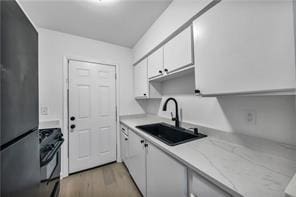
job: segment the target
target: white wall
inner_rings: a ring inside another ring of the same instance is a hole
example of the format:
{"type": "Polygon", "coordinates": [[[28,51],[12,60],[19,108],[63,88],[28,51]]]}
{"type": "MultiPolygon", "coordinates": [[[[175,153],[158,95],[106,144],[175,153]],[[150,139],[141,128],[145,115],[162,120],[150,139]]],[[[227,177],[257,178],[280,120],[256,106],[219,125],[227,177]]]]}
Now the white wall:
{"type": "Polygon", "coordinates": [[[216,129],[229,132],[239,132],[247,135],[251,135],[289,144],[296,144],[296,123],[295,96],[231,96],[207,98],[196,96],[193,95],[194,87],[194,74],[190,74],[179,78],[163,82],[163,99],[160,101],[149,101],[147,108],[147,113],[156,114],[160,116],[170,118],[170,112],[176,113],[173,104],[169,104],[167,112],[162,112],[162,106],[164,102],[168,97],[175,97],[180,105],[182,121],[189,122],[216,129]],[[248,111],[255,112],[256,116],[255,124],[248,124],[246,114],[248,111]]]}
{"type": "Polygon", "coordinates": [[[191,1],[174,0],[157,20],[153,24],[149,29],[143,36],[136,44],[133,48],[134,56],[134,63],[145,55],[164,40],[192,17],[196,14],[209,3],[212,1],[210,0],[189,0],[191,1]]]}
{"type": "MultiPolygon", "coordinates": [[[[142,113],[144,112],[140,105],[134,100],[133,91],[133,87],[132,62],[133,58],[131,49],[118,46],[106,43],[58,32],[40,28],[38,29],[39,37],[39,103],[40,107],[48,107],[48,115],[40,115],[40,121],[58,120],[61,122],[59,126],[63,127],[63,77],[64,75],[63,70],[64,56],[82,58],[86,60],[96,60],[100,63],[113,64],[119,67],[118,79],[119,91],[119,114],[122,115],[142,113]]],[[[65,137],[65,142],[62,148],[62,175],[65,176],[68,174],[67,145],[67,133],[64,133],[65,137]]]]}
{"type": "Polygon", "coordinates": [[[62,120],[63,114],[62,104],[63,100],[63,60],[64,56],[76,57],[80,57],[88,59],[94,59],[100,61],[100,63],[114,64],[119,66],[119,95],[120,107],[119,111],[121,115],[137,113],[142,113],[143,111],[133,98],[132,59],[132,54],[131,49],[126,48],[102,42],[58,32],[40,28],[38,29],[39,35],[39,97],[40,106],[48,106],[48,115],[40,115],[40,121],[56,119],[62,120]]]}

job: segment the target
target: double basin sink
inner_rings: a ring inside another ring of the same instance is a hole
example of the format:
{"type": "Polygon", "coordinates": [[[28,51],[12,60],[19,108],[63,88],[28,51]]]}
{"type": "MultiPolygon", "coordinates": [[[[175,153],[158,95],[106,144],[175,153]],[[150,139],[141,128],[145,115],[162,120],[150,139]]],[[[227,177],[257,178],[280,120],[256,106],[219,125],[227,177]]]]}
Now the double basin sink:
{"type": "Polygon", "coordinates": [[[164,123],[154,123],[156,124],[152,124],[137,126],[136,127],[148,134],[165,143],[170,146],[174,146],[180,144],[198,139],[206,137],[206,135],[199,133],[193,133],[192,131],[182,128],[177,127],[164,123]]]}

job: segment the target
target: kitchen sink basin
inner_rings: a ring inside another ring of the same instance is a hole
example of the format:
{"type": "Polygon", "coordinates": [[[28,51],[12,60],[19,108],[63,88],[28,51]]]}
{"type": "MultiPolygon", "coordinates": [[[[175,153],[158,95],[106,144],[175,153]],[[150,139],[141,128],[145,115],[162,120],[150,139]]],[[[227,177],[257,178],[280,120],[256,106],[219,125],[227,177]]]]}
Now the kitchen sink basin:
{"type": "Polygon", "coordinates": [[[189,130],[182,128],[178,128],[174,126],[164,123],[155,123],[157,124],[152,124],[137,126],[136,127],[140,129],[146,133],[171,146],[173,146],[187,142],[198,139],[206,137],[206,135],[200,133],[196,134],[193,134],[193,132],[189,130]]]}

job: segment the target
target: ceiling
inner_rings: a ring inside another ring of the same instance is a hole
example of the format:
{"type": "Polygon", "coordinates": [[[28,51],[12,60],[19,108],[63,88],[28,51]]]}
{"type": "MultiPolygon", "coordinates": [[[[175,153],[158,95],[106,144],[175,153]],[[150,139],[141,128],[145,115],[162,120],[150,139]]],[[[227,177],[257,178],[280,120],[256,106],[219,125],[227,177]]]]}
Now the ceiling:
{"type": "Polygon", "coordinates": [[[39,27],[76,35],[128,47],[133,47],[136,43],[149,28],[153,23],[170,4],[171,0],[105,0],[23,0],[19,1],[33,22],[39,27]]]}

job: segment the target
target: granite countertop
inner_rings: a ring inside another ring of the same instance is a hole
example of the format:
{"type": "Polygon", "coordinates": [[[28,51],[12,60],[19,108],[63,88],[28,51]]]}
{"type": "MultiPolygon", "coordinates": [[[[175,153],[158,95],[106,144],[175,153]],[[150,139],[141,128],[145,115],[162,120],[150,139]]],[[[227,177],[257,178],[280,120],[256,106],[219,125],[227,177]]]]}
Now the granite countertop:
{"type": "Polygon", "coordinates": [[[233,133],[229,133],[190,124],[183,123],[181,126],[185,128],[194,127],[198,127],[200,132],[208,135],[208,137],[179,145],[175,146],[169,146],[165,144],[153,137],[136,128],[136,126],[141,125],[159,122],[164,122],[172,124],[172,121],[155,116],[129,116],[123,117],[119,121],[150,142],[176,159],[234,196],[255,197],[284,197],[286,188],[296,172],[296,146],[282,144],[259,138],[233,133]]]}

